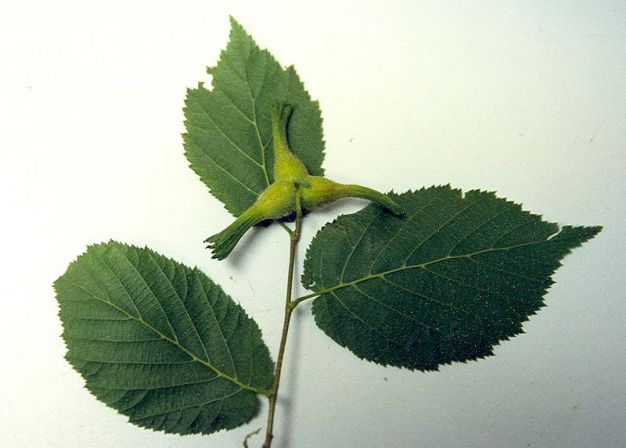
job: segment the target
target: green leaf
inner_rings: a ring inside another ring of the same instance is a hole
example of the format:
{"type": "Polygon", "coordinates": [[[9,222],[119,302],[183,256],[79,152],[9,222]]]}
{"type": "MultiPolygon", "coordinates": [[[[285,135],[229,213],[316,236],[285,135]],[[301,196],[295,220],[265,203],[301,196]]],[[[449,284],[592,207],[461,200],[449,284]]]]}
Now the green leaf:
{"type": "Polygon", "coordinates": [[[293,67],[283,69],[267,50],[261,50],[241,26],[232,18],[229,42],[216,67],[207,69],[212,76],[212,90],[207,90],[201,82],[197,88],[188,90],[184,109],[186,132],[184,136],[185,152],[191,167],[208,187],[213,195],[224,203],[226,207],[233,215],[238,216],[254,202],[259,194],[273,181],[272,171],[273,163],[271,125],[271,105],[278,101],[294,105],[294,112],[290,121],[288,136],[291,149],[303,162],[312,175],[323,175],[322,165],[324,148],[321,113],[317,101],[312,101],[293,67]]]}
{"type": "Polygon", "coordinates": [[[198,269],[191,269],[145,248],[138,248],[111,241],[107,243],[89,247],[55,283],[67,352],[66,358],[85,380],[87,388],[100,400],[128,417],[131,422],[140,426],[172,433],[209,433],[238,426],[247,421],[255,414],[257,406],[256,393],[266,394],[271,386],[273,365],[257,324],[215,284],[198,269]]]}
{"type": "Polygon", "coordinates": [[[464,194],[445,185],[392,196],[407,212],[407,218],[399,218],[371,205],[354,214],[340,217],[320,230],[308,249],[303,277],[303,285],[320,295],[312,305],[317,325],[336,342],[352,351],[359,357],[382,364],[425,370],[435,369],[442,364],[491,356],[494,345],[521,332],[523,322],[543,305],[543,296],[552,282],[550,276],[560,265],[559,260],[570,251],[598,233],[601,227],[558,227],[489,192],[471,191],[464,194]]]}

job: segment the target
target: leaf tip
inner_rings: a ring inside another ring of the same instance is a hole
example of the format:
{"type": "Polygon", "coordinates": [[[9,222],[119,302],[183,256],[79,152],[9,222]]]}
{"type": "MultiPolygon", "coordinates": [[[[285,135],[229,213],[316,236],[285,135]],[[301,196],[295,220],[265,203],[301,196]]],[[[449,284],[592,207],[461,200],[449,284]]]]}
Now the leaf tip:
{"type": "Polygon", "coordinates": [[[233,27],[237,26],[242,27],[233,15],[229,15],[228,18],[229,18],[229,22],[231,25],[231,27],[233,27]]]}

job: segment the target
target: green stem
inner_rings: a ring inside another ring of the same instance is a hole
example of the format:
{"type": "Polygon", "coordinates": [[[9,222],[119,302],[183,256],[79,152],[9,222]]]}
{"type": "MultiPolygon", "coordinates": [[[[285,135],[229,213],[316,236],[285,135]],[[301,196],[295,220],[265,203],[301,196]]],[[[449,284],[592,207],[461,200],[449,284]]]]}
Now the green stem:
{"type": "Polygon", "coordinates": [[[296,308],[296,306],[300,304],[302,302],[318,296],[322,294],[324,292],[315,292],[317,293],[313,293],[302,296],[295,299],[290,302],[290,306],[292,310],[296,308]]]}
{"type": "Polygon", "coordinates": [[[285,224],[281,222],[279,222],[279,225],[291,236],[293,234],[293,230],[288,226],[285,224]]]}
{"type": "Polygon", "coordinates": [[[295,229],[290,235],[290,246],[288,272],[286,295],[282,332],[278,355],[274,375],[274,381],[271,393],[269,397],[269,408],[265,441],[262,448],[270,448],[272,444],[274,420],[284,356],[291,316],[293,310],[292,303],[293,273],[294,274],[295,259],[297,244],[300,238],[302,217],[302,209],[299,191],[296,194],[296,212],[295,229]]]}

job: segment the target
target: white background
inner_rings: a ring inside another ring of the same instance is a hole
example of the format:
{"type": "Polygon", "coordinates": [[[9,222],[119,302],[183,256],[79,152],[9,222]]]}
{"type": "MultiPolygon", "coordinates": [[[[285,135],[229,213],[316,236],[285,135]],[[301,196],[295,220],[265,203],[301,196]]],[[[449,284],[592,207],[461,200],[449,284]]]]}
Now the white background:
{"type": "MultiPolygon", "coordinates": [[[[246,433],[265,425],[266,403],[250,425],[209,436],[173,436],[137,428],[92,397],[65,360],[52,282],[88,244],[114,239],[150,247],[189,265],[198,265],[255,317],[274,356],[278,345],[288,241],[278,226],[256,231],[226,263],[211,260],[201,241],[230,222],[232,218],[186,165],[181,142],[184,90],[207,78],[204,67],[214,64],[226,43],[231,13],[285,65],[294,63],[311,94],[321,102],[327,146],[325,164],[329,177],[399,191],[438,184],[493,190],[554,222],[605,226],[602,234],[566,258],[546,299],[548,306],[526,323],[525,333],[497,347],[495,358],[443,367],[440,372],[419,373],[362,362],[333,342],[313,325],[308,303],[295,316],[278,414],[275,447],[538,447],[553,448],[626,446],[626,211],[626,3],[619,1],[490,2],[344,1],[65,2],[0,2],[0,233],[1,237],[0,328],[0,446],[9,448],[62,447],[239,447],[246,433]]],[[[301,254],[318,227],[336,215],[361,208],[361,202],[348,202],[307,218],[301,254]]]]}

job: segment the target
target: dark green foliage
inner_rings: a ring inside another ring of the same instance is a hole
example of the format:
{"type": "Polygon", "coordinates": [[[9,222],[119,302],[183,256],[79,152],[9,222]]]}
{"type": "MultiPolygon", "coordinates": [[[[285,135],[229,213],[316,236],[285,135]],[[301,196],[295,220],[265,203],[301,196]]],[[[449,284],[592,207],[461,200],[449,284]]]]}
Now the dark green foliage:
{"type": "Polygon", "coordinates": [[[60,315],[64,328],[63,334],[68,350],[66,358],[84,378],[88,389],[99,399],[128,417],[134,424],[171,433],[208,433],[237,426],[247,421],[255,414],[257,406],[256,393],[265,393],[271,387],[273,365],[257,324],[216,285],[199,270],[186,267],[147,249],[142,249],[114,242],[89,247],[54,284],[60,306],[60,315]]]}
{"type": "Polygon", "coordinates": [[[492,193],[473,190],[464,195],[446,185],[392,196],[406,211],[407,217],[402,219],[371,205],[354,214],[340,217],[320,230],[308,249],[303,278],[304,286],[320,294],[313,304],[313,312],[318,326],[338,343],[362,358],[382,364],[425,370],[435,369],[442,364],[491,356],[494,344],[522,332],[522,323],[543,306],[543,296],[552,282],[550,276],[560,265],[559,260],[571,250],[596,235],[601,227],[564,227],[558,233],[558,226],[522,210],[520,206],[497,197],[492,193]]]}
{"type": "Polygon", "coordinates": [[[211,90],[206,89],[201,83],[196,89],[188,89],[185,105],[185,153],[193,170],[233,215],[238,216],[254,202],[258,196],[273,180],[272,168],[273,164],[271,125],[271,107],[277,102],[288,103],[294,107],[288,134],[291,149],[306,166],[311,174],[322,175],[323,148],[322,121],[318,103],[311,100],[293,67],[283,69],[267,50],[261,50],[236,20],[231,19],[232,26],[227,47],[221,54],[218,64],[208,70],[213,77],[211,90]]]}
{"type": "MultiPolygon", "coordinates": [[[[239,24],[231,18],[230,40],[217,65],[207,71],[213,76],[211,91],[201,85],[188,91],[185,103],[185,153],[192,169],[238,220],[210,239],[216,258],[224,258],[248,228],[262,219],[280,217],[294,210],[296,201],[308,210],[344,197],[361,197],[377,202],[352,215],[342,216],[319,231],[307,251],[302,283],[315,292],[292,302],[288,294],[284,333],[286,337],[290,313],[297,304],[316,295],[312,309],[317,325],[338,343],[368,361],[429,371],[443,364],[480,358],[492,354],[494,345],[521,332],[523,322],[544,305],[543,298],[563,257],[571,250],[596,235],[601,227],[562,227],[549,223],[490,192],[470,191],[466,195],[445,185],[387,197],[366,187],[337,184],[321,177],[324,145],[319,105],[311,99],[292,66],[284,70],[268,51],[260,49],[239,24]],[[297,166],[307,184],[281,180],[279,159],[276,184],[266,190],[273,181],[272,108],[281,103],[294,108],[287,130],[289,147],[308,169],[297,166]],[[245,212],[263,192],[275,194],[267,201],[273,208],[245,212]]],[[[270,422],[278,395],[273,392],[273,364],[256,323],[205,275],[147,249],[112,242],[89,247],[55,283],[69,362],[82,375],[93,395],[140,426],[176,434],[209,433],[238,426],[255,416],[258,394],[270,396],[270,422]]],[[[290,271],[291,276],[298,232],[291,232],[290,271]]],[[[279,349],[279,362],[284,354],[285,336],[279,349]]]]}

